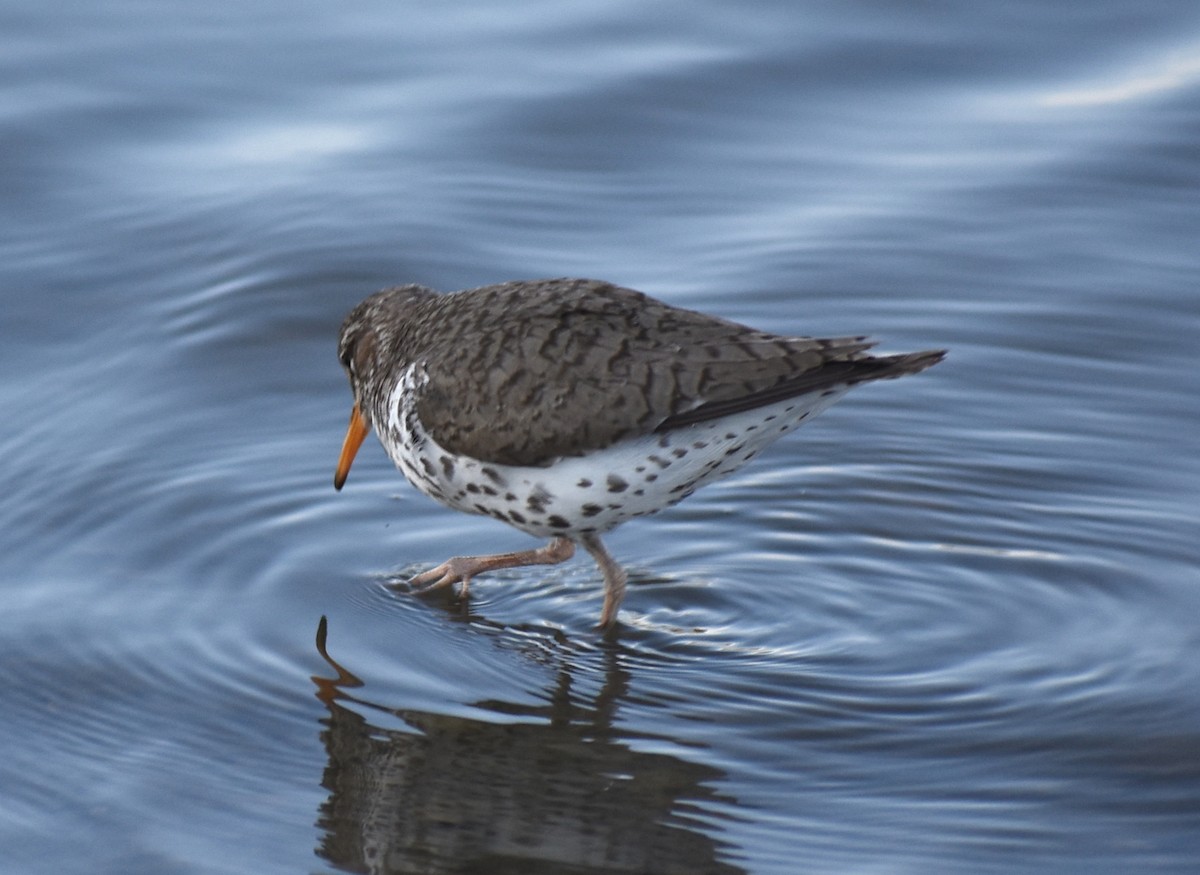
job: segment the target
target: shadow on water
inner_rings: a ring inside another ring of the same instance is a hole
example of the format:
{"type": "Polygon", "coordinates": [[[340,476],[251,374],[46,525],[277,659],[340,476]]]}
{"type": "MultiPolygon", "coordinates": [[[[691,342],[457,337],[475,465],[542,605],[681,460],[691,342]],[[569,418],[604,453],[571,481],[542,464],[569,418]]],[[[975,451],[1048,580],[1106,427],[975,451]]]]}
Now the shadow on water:
{"type": "Polygon", "coordinates": [[[745,871],[718,859],[731,849],[702,828],[707,803],[722,801],[710,784],[724,776],[719,770],[660,753],[641,753],[616,740],[614,719],[630,678],[614,638],[604,642],[604,685],[590,701],[581,703],[573,689],[573,667],[563,659],[545,705],[530,706],[498,701],[478,702],[475,706],[498,714],[498,723],[408,709],[394,709],[350,692],[365,683],[329,656],[326,646],[327,621],[321,618],[316,648],[336,674],[332,678],[314,677],[318,697],[330,711],[321,736],[329,761],[321,784],[329,791],[317,822],[324,834],[316,853],[345,871],[381,873],[664,873],[737,873],[745,871]],[[370,721],[371,712],[399,718],[411,731],[380,728],[370,721]]]}

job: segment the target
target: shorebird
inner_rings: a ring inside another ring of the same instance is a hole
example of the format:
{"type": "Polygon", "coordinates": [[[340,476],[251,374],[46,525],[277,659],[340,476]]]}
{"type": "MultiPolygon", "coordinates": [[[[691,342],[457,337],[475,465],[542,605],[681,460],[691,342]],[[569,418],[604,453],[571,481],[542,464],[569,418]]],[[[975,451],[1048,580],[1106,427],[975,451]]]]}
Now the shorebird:
{"type": "Polygon", "coordinates": [[[368,297],[349,313],[340,329],[339,358],[348,375],[355,402],[333,482],[340,491],[358,448],[373,427],[390,458],[418,490],[450,508],[495,518],[549,543],[539,548],[493,555],[457,556],[412,578],[411,584],[431,589],[461,583],[464,596],[474,575],[501,568],[564,562],[582,545],[599,566],[606,584],[600,626],[613,625],[624,594],[627,574],[601,543],[601,536],[627,520],[660,511],[743,466],[767,446],[829,406],[855,384],[919,372],[943,359],[944,349],[873,357],[866,337],[811,338],[778,335],[670,305],[636,291],[588,278],[508,282],[444,295],[416,284],[391,288],[368,297]]]}

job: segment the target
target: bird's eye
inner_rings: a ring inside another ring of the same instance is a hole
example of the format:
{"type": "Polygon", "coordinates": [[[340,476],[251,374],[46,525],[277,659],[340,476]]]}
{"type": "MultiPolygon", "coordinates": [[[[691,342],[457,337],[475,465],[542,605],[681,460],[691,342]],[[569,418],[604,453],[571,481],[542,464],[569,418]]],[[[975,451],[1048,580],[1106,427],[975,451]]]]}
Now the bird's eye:
{"type": "Polygon", "coordinates": [[[374,333],[369,332],[360,338],[349,356],[350,360],[349,368],[352,374],[360,374],[369,372],[371,365],[371,361],[375,351],[376,340],[374,333]]]}

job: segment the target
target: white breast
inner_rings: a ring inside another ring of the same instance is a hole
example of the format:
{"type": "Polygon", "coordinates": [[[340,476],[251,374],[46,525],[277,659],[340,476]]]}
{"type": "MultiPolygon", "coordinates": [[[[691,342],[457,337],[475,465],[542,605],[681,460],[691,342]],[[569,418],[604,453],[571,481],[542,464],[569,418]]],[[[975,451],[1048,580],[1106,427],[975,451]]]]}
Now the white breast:
{"type": "Polygon", "coordinates": [[[438,502],[461,511],[489,515],[537,537],[606,532],[630,518],[654,513],[687,497],[698,488],[732,473],[785,433],[828,407],[845,393],[847,386],[796,397],[757,409],[663,433],[628,438],[609,447],[579,456],[564,457],[547,466],[508,466],[455,455],[444,449],[425,431],[416,413],[416,391],[426,379],[415,365],[406,372],[389,399],[384,445],[393,461],[415,487],[438,502]]]}

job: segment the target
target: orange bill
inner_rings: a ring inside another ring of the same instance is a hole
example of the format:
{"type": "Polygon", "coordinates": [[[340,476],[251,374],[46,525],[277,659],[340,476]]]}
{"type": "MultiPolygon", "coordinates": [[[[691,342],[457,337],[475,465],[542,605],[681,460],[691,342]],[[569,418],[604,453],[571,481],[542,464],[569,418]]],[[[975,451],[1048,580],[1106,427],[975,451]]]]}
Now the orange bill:
{"type": "Polygon", "coordinates": [[[352,409],[348,430],[343,445],[335,473],[334,484],[336,490],[340,490],[343,486],[355,456],[360,447],[370,430],[370,426],[362,415],[356,403],[352,409]]]}

